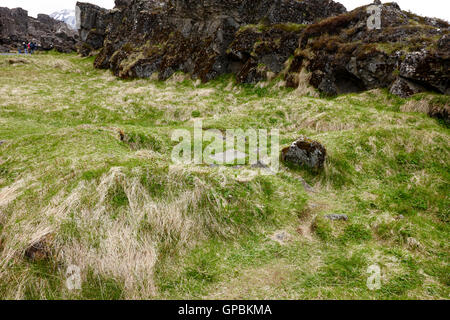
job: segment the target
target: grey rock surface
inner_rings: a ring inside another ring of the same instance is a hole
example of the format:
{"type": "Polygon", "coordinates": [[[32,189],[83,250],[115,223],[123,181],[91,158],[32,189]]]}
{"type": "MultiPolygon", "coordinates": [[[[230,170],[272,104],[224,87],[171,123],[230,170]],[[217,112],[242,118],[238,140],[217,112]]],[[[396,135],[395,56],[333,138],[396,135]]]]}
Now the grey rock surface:
{"type": "Polygon", "coordinates": [[[325,219],[326,218],[333,221],[348,221],[348,216],[344,214],[332,214],[328,215],[325,215],[325,219]]]}
{"type": "Polygon", "coordinates": [[[319,169],[324,167],[326,156],[326,150],[324,146],[318,142],[310,139],[302,135],[298,140],[294,142],[288,147],[282,150],[281,157],[282,161],[295,164],[295,165],[304,166],[311,168],[319,169]]]}
{"type": "Polygon", "coordinates": [[[84,43],[82,54],[87,54],[92,49],[103,47],[95,62],[97,68],[111,69],[115,75],[124,78],[147,78],[156,72],[160,80],[168,79],[175,71],[183,71],[204,82],[226,73],[233,73],[237,75],[240,82],[251,83],[266,79],[268,72],[280,73],[286,61],[294,52],[297,46],[299,33],[303,24],[310,24],[320,19],[339,14],[346,11],[342,4],[329,0],[184,0],[118,0],[114,9],[106,12],[97,7],[81,3],[76,4],[80,9],[80,35],[84,43]]]}

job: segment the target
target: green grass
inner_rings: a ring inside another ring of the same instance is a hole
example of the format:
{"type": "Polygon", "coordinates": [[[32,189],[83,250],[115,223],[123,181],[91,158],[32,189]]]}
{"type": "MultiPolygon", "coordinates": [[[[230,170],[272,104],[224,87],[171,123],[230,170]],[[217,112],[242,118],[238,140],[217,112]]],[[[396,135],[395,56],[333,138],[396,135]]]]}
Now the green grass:
{"type": "Polygon", "coordinates": [[[263,86],[238,85],[231,76],[223,76],[204,85],[178,73],[166,82],[116,79],[107,71],[92,69],[93,58],[51,53],[27,57],[28,64],[9,65],[7,57],[0,57],[0,140],[7,140],[0,148],[0,299],[127,299],[131,298],[178,299],[228,298],[235,299],[449,299],[449,279],[449,128],[444,122],[430,118],[424,113],[402,111],[408,103],[420,104],[426,100],[439,107],[448,104],[448,97],[423,93],[406,100],[379,90],[330,98],[301,97],[293,90],[280,88],[276,80],[263,86]],[[285,165],[274,176],[258,176],[249,182],[240,182],[235,178],[244,169],[201,166],[173,166],[170,159],[175,142],[170,140],[174,129],[192,129],[194,119],[202,118],[204,129],[280,129],[280,142],[285,147],[302,134],[322,142],[329,153],[324,170],[317,172],[285,165]],[[24,257],[24,252],[32,243],[46,238],[52,251],[45,261],[32,261],[24,257]],[[65,284],[67,267],[73,264],[81,268],[82,290],[69,291],[65,284]],[[381,290],[371,291],[367,287],[367,268],[374,264],[381,267],[381,290]],[[331,221],[324,217],[329,214],[346,214],[350,221],[331,221]],[[284,231],[289,237],[280,243],[271,239],[277,231],[284,231]],[[306,193],[300,180],[300,176],[315,188],[316,193],[306,193]]]}

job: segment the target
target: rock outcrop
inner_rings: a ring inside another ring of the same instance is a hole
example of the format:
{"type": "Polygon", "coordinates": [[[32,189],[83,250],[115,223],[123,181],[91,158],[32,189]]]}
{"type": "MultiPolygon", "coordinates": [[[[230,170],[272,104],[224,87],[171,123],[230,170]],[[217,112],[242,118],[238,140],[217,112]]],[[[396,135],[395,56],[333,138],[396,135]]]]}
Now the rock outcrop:
{"type": "Polygon", "coordinates": [[[77,3],[77,10],[80,34],[84,43],[80,50],[83,55],[102,48],[95,61],[95,67],[109,69],[121,78],[148,78],[156,73],[161,81],[169,78],[176,70],[190,74],[193,78],[208,81],[224,73],[234,73],[240,83],[254,83],[281,75],[289,87],[309,85],[328,95],[356,92],[378,88],[389,88],[391,93],[404,97],[423,91],[434,91],[445,94],[449,93],[448,85],[450,65],[449,24],[443,20],[422,17],[401,10],[396,3],[381,4],[380,0],[369,6],[364,6],[347,13],[341,4],[327,0],[116,0],[116,7],[109,11],[89,4],[77,3]]]}
{"type": "Polygon", "coordinates": [[[12,9],[0,7],[0,52],[16,51],[20,48],[23,48],[22,43],[31,41],[37,44],[39,49],[46,50],[54,49],[61,52],[71,52],[76,50],[76,44],[78,40],[78,36],[76,32],[70,28],[67,24],[56,20],[45,14],[39,14],[37,18],[29,17],[27,11],[20,8],[12,9]]]}
{"type": "Polygon", "coordinates": [[[99,12],[97,8],[78,3],[80,22],[80,35],[87,45],[96,48],[89,39],[89,35],[94,28],[99,36],[98,43],[104,38],[103,47],[95,62],[97,68],[108,68],[121,78],[137,77],[147,78],[156,72],[161,80],[169,78],[175,71],[182,71],[205,82],[225,73],[236,73],[241,82],[255,82],[267,77],[267,73],[276,73],[283,69],[285,61],[295,52],[298,37],[304,25],[313,23],[321,19],[345,12],[345,8],[341,4],[328,0],[137,0],[116,0],[116,7],[107,13],[99,12]],[[94,15],[101,18],[94,22],[86,18],[94,15]]]}
{"type": "Polygon", "coordinates": [[[308,70],[310,77],[310,84],[324,93],[330,95],[367,90],[377,88],[390,88],[392,93],[404,97],[427,90],[448,94],[449,90],[448,86],[450,65],[450,55],[448,35],[450,31],[448,23],[437,19],[425,18],[403,11],[394,3],[380,5],[380,28],[368,28],[373,11],[367,6],[358,8],[351,12],[327,19],[307,27],[300,36],[300,44],[286,77],[287,83],[294,87],[299,84],[295,80],[301,70],[308,70]]]}
{"type": "Polygon", "coordinates": [[[230,69],[232,73],[236,74],[237,81],[243,83],[254,83],[265,80],[278,74],[286,68],[286,63],[295,51],[298,45],[298,39],[302,31],[306,25],[290,23],[292,24],[261,25],[248,25],[241,28],[237,32],[233,41],[229,46],[227,50],[227,55],[230,61],[230,69]]]}
{"type": "Polygon", "coordinates": [[[91,52],[102,48],[106,35],[106,31],[107,27],[111,21],[110,18],[111,16],[109,10],[100,7],[89,3],[77,2],[75,11],[77,22],[76,27],[79,33],[81,40],[81,45],[79,45],[78,51],[84,56],[88,55],[91,52]]]}

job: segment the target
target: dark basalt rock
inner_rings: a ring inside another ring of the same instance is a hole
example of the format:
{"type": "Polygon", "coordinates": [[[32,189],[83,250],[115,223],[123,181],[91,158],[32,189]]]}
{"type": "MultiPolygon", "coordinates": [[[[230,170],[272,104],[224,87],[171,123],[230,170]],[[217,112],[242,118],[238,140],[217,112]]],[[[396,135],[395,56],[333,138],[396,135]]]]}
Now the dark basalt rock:
{"type": "Polygon", "coordinates": [[[60,52],[70,52],[75,51],[75,47],[78,40],[78,35],[65,23],[54,19],[47,15],[39,14],[37,18],[29,17],[27,11],[20,8],[11,9],[0,7],[0,50],[4,52],[9,51],[16,51],[23,48],[23,42],[28,42],[32,41],[36,43],[39,49],[46,50],[54,49],[60,52]]]}
{"type": "Polygon", "coordinates": [[[76,7],[77,28],[81,39],[81,45],[79,45],[78,50],[83,56],[87,56],[91,52],[99,49],[103,47],[104,40],[106,36],[106,30],[108,25],[111,21],[109,11],[98,6],[88,3],[77,2],[76,7]]]}
{"type": "Polygon", "coordinates": [[[326,150],[324,146],[318,142],[310,139],[302,135],[298,140],[293,143],[288,147],[283,149],[281,155],[281,160],[285,162],[292,163],[296,165],[311,167],[309,168],[319,169],[324,167],[326,156],[326,150]]]}
{"type": "Polygon", "coordinates": [[[413,95],[421,92],[426,91],[426,88],[418,84],[401,77],[398,77],[392,85],[390,91],[391,93],[401,97],[406,98],[413,95]]]}
{"type": "Polygon", "coordinates": [[[80,35],[84,42],[82,49],[84,54],[103,46],[95,61],[95,67],[109,69],[122,78],[147,78],[157,73],[160,80],[168,79],[175,71],[182,71],[205,82],[225,73],[234,73],[239,82],[255,83],[282,73],[288,87],[297,87],[302,79],[323,93],[331,95],[368,90],[376,88],[390,88],[391,92],[403,97],[427,90],[448,94],[449,64],[449,24],[442,20],[422,17],[401,10],[397,3],[379,4],[381,11],[381,29],[368,30],[368,20],[371,14],[366,5],[346,14],[344,6],[329,0],[135,0],[117,0],[114,10],[107,11],[92,5],[79,3],[80,35]]]}
{"type": "Polygon", "coordinates": [[[438,42],[438,49],[444,52],[450,52],[450,35],[448,34],[446,34],[442,36],[438,42]]]}
{"type": "Polygon", "coordinates": [[[448,82],[450,77],[450,51],[441,51],[433,52],[422,49],[421,51],[410,53],[406,55],[400,66],[400,76],[427,87],[429,87],[437,91],[445,94],[449,94],[448,82]]]}
{"type": "Polygon", "coordinates": [[[448,94],[449,64],[449,47],[448,35],[450,31],[448,23],[437,19],[425,18],[403,11],[394,3],[381,5],[381,29],[368,30],[367,21],[370,15],[367,11],[367,6],[359,8],[347,13],[327,19],[307,27],[301,35],[300,44],[286,78],[288,85],[295,87],[299,84],[290,80],[304,68],[311,73],[310,84],[327,95],[332,95],[381,88],[391,88],[391,92],[404,97],[426,90],[431,90],[448,94]]]}
{"type": "Polygon", "coordinates": [[[240,82],[255,82],[266,78],[268,71],[276,73],[282,70],[286,61],[295,51],[302,24],[310,24],[323,18],[345,12],[345,7],[330,0],[176,0],[118,0],[114,9],[105,14],[90,6],[78,4],[80,11],[80,34],[86,45],[94,47],[88,35],[94,29],[101,35],[105,32],[103,47],[95,62],[95,67],[111,69],[117,76],[124,78],[146,78],[157,72],[160,80],[168,79],[175,71],[182,71],[205,82],[225,73],[236,73],[240,82]],[[97,17],[95,28],[89,18],[95,10],[97,17]]]}
{"type": "Polygon", "coordinates": [[[252,25],[243,27],[236,33],[235,38],[228,48],[227,52],[229,59],[232,63],[231,67],[237,77],[238,82],[247,83],[255,83],[267,79],[267,75],[271,73],[275,75],[280,73],[285,68],[285,64],[288,59],[294,52],[298,45],[298,39],[302,31],[307,26],[298,24],[279,24],[275,25],[252,25]]]}

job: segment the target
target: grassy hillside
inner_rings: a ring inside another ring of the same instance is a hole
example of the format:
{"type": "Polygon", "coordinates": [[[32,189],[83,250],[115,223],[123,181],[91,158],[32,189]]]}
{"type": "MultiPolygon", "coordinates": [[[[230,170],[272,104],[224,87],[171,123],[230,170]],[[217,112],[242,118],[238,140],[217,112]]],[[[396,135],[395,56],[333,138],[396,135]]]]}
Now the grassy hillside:
{"type": "Polygon", "coordinates": [[[0,298],[51,299],[207,298],[332,299],[448,299],[450,294],[449,237],[450,132],[445,122],[434,119],[419,111],[449,103],[449,97],[426,94],[404,100],[379,90],[327,99],[308,96],[280,87],[276,80],[265,86],[239,86],[228,76],[203,85],[177,74],[165,83],[152,80],[123,81],[115,78],[107,71],[92,69],[92,59],[68,55],[47,54],[23,58],[0,57],[0,139],[5,141],[0,147],[0,298]],[[172,130],[181,128],[192,129],[194,118],[202,118],[206,128],[280,128],[282,145],[288,145],[302,133],[323,143],[329,151],[325,169],[319,173],[282,165],[280,172],[272,176],[258,176],[248,182],[237,178],[245,168],[171,165],[172,130]],[[66,268],[76,264],[81,270],[82,290],[68,290],[66,286],[66,268]],[[374,263],[381,267],[381,289],[372,291],[367,288],[367,268],[374,263]],[[329,221],[325,214],[348,214],[349,221],[329,221]],[[316,192],[307,192],[299,178],[303,178],[316,192]]]}

